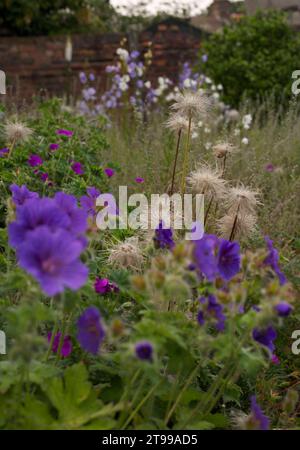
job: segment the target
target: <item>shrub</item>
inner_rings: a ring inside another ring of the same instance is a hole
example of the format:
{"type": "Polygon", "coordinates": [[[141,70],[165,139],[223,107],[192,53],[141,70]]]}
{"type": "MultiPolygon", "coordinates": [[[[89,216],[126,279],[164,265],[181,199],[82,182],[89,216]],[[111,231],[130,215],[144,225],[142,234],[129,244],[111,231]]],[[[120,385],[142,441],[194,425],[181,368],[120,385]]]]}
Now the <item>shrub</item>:
{"type": "Polygon", "coordinates": [[[234,26],[224,28],[223,32],[214,34],[204,46],[205,51],[208,55],[208,60],[206,64],[206,73],[213,78],[216,83],[221,83],[224,88],[224,101],[234,106],[239,104],[243,96],[255,100],[260,99],[273,93],[277,100],[283,96],[288,98],[291,93],[291,76],[296,67],[296,63],[300,48],[300,39],[288,25],[283,14],[277,12],[261,13],[251,17],[246,17],[234,26]]]}

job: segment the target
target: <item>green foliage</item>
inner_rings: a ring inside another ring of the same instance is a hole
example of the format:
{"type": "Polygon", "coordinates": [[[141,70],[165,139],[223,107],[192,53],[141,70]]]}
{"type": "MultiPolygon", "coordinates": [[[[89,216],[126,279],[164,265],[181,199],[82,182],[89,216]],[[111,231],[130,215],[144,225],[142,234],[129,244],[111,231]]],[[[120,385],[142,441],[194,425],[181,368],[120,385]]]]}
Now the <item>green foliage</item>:
{"type": "Polygon", "coordinates": [[[91,29],[91,27],[102,30],[106,27],[105,22],[110,20],[113,10],[110,6],[108,1],[104,0],[5,0],[0,0],[0,25],[4,32],[11,34],[22,35],[41,35],[73,31],[79,31],[82,29],[91,29]]]}
{"type": "Polygon", "coordinates": [[[278,101],[291,97],[292,72],[296,69],[295,65],[300,51],[300,40],[298,35],[289,27],[284,16],[276,11],[268,13],[258,13],[254,16],[244,18],[233,26],[225,27],[223,31],[212,35],[204,47],[204,52],[208,54],[208,60],[205,66],[205,72],[217,83],[221,83],[224,88],[224,101],[233,106],[238,106],[243,97],[255,100],[261,100],[273,94],[278,101]]]}

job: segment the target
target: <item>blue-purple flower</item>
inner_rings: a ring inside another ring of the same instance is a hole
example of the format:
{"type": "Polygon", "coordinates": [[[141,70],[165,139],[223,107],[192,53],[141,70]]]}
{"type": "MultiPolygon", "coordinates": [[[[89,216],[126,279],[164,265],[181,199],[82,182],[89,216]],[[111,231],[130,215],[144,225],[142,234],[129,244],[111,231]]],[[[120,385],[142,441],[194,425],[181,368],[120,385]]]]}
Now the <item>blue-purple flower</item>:
{"type": "Polygon", "coordinates": [[[172,249],[175,245],[173,238],[173,234],[172,230],[168,228],[164,228],[163,221],[160,221],[159,225],[158,226],[155,230],[155,235],[153,239],[156,247],[164,249],[165,248],[172,249]]]}
{"type": "Polygon", "coordinates": [[[152,361],[153,353],[153,348],[152,344],[148,341],[141,341],[135,344],[135,352],[137,357],[142,360],[148,361],[152,361]]]}
{"type": "Polygon", "coordinates": [[[74,196],[67,194],[63,192],[59,192],[55,194],[54,199],[56,204],[60,207],[61,211],[65,212],[68,217],[70,221],[70,225],[66,228],[70,231],[75,234],[81,234],[85,232],[87,228],[87,215],[85,211],[77,206],[77,200],[74,196]]]}
{"type": "Polygon", "coordinates": [[[252,334],[252,336],[255,341],[269,349],[272,354],[275,349],[275,346],[273,342],[276,339],[277,335],[276,331],[270,324],[270,326],[263,328],[254,328],[252,334]]]}
{"type": "Polygon", "coordinates": [[[234,277],[240,270],[240,248],[239,244],[235,242],[231,242],[224,239],[219,240],[218,260],[217,265],[219,273],[224,280],[228,281],[234,277]]]}
{"type": "Polygon", "coordinates": [[[9,154],[9,148],[5,147],[5,148],[0,149],[0,158],[4,157],[9,154]]]}
{"type": "Polygon", "coordinates": [[[209,281],[213,281],[219,276],[226,281],[230,281],[240,270],[240,248],[238,243],[228,241],[224,239],[218,239],[217,236],[205,234],[202,238],[194,241],[194,253],[193,251],[194,260],[200,273],[206,277],[209,281]]]}
{"type": "Polygon", "coordinates": [[[279,302],[275,307],[276,312],[277,312],[280,317],[285,317],[289,316],[293,309],[291,305],[289,303],[285,302],[279,302]]]}
{"type": "Polygon", "coordinates": [[[53,232],[46,226],[38,226],[36,229],[27,233],[25,241],[19,245],[17,250],[18,262],[20,266],[34,277],[40,284],[42,289],[47,295],[52,296],[62,292],[67,288],[74,290],[81,288],[85,283],[87,279],[88,271],[87,267],[78,259],[83,249],[83,244],[71,234],[63,229],[53,232]]]}
{"type": "Polygon", "coordinates": [[[99,311],[96,307],[92,306],[92,307],[87,308],[79,318],[77,324],[78,333],[77,336],[78,341],[84,350],[93,354],[97,354],[99,350],[101,344],[105,336],[105,332],[102,323],[101,316],[99,311]]]}
{"type": "Polygon", "coordinates": [[[217,261],[218,241],[217,236],[205,234],[202,239],[195,241],[194,246],[194,259],[201,274],[203,274],[209,281],[213,281],[216,277],[218,273],[217,261]]]}
{"type": "Polygon", "coordinates": [[[100,191],[94,187],[90,187],[88,188],[87,189],[87,194],[89,195],[82,196],[80,199],[80,203],[82,207],[86,212],[89,216],[94,217],[96,214],[96,200],[99,195],[100,195],[100,191]]]}
{"type": "Polygon", "coordinates": [[[267,236],[266,235],[265,239],[269,252],[267,256],[264,261],[264,264],[270,266],[276,274],[278,277],[280,284],[282,285],[286,283],[286,278],[284,274],[282,272],[279,267],[279,254],[277,250],[278,249],[275,249],[273,245],[273,241],[267,236]]]}
{"type": "Polygon", "coordinates": [[[15,184],[10,185],[10,190],[12,193],[12,199],[16,206],[20,206],[24,204],[27,200],[31,199],[38,198],[38,193],[30,191],[26,186],[27,185],[22,185],[21,187],[15,184]]]}
{"type": "Polygon", "coordinates": [[[219,304],[215,296],[210,294],[207,298],[202,296],[199,300],[202,305],[204,305],[199,311],[197,316],[197,320],[200,326],[204,325],[207,319],[211,319],[214,321],[215,327],[218,331],[224,331],[226,318],[224,314],[224,309],[223,305],[219,304]]]}
{"type": "Polygon", "coordinates": [[[262,430],[268,430],[270,425],[270,422],[267,416],[266,417],[257,402],[255,396],[251,396],[251,414],[250,419],[251,429],[262,430]]]}

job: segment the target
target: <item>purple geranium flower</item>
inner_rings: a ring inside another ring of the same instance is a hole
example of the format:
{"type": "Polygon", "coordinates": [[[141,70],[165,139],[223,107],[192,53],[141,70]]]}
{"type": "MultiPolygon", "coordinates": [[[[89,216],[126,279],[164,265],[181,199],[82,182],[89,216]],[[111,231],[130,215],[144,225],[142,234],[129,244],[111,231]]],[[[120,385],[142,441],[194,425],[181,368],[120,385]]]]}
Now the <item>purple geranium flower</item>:
{"type": "Polygon", "coordinates": [[[155,230],[155,235],[153,239],[156,248],[160,248],[164,249],[165,248],[172,249],[175,245],[173,238],[173,234],[172,230],[168,228],[164,228],[163,221],[160,221],[159,225],[158,226],[155,230]]]}
{"type": "Polygon", "coordinates": [[[78,208],[77,204],[77,200],[74,196],[61,192],[56,193],[54,198],[55,202],[60,208],[60,209],[66,213],[70,220],[70,225],[66,228],[70,231],[75,234],[81,234],[85,232],[87,228],[87,216],[86,212],[82,209],[78,208]]]}
{"type": "Polygon", "coordinates": [[[51,151],[55,151],[59,149],[59,144],[55,143],[51,143],[49,146],[49,148],[51,151]]]}
{"type": "MultiPolygon", "coordinates": [[[[72,345],[71,336],[68,335],[64,337],[64,338],[61,350],[61,356],[63,357],[67,357],[71,354],[72,350],[72,345]]],[[[53,341],[52,350],[55,353],[59,352],[58,351],[61,335],[59,331],[55,336],[53,341]]],[[[50,332],[47,337],[49,344],[50,342],[52,337],[52,333],[50,332]]]]}
{"type": "Polygon", "coordinates": [[[107,278],[101,278],[97,277],[95,282],[94,285],[95,292],[103,295],[112,292],[119,292],[119,288],[118,287],[115,283],[111,283],[107,278]]]}
{"type": "Polygon", "coordinates": [[[43,160],[42,159],[39,155],[33,154],[29,156],[28,163],[31,167],[34,167],[39,166],[43,164],[43,160]]]}
{"type": "Polygon", "coordinates": [[[153,352],[153,348],[152,344],[148,341],[139,341],[135,346],[135,352],[137,357],[142,360],[152,361],[153,352]]]}
{"type": "Polygon", "coordinates": [[[144,178],[140,177],[136,177],[135,180],[136,183],[140,184],[144,183],[144,178]]]}
{"type": "Polygon", "coordinates": [[[63,211],[53,199],[47,198],[34,198],[26,200],[23,206],[17,208],[17,216],[16,221],[10,224],[8,228],[10,245],[16,247],[21,244],[22,244],[26,237],[28,232],[32,231],[39,226],[46,225],[50,231],[55,231],[62,228],[66,230],[71,226],[71,221],[67,214],[63,211]]]}
{"type": "Polygon", "coordinates": [[[6,156],[9,152],[9,148],[4,148],[0,149],[0,158],[6,156]]]}
{"type": "Polygon", "coordinates": [[[86,281],[88,273],[88,268],[78,259],[84,247],[81,242],[68,232],[62,229],[53,232],[46,226],[39,226],[33,231],[28,232],[26,236],[26,240],[18,247],[17,251],[18,261],[20,266],[29,273],[40,283],[41,287],[46,294],[50,296],[63,292],[66,287],[76,290],[83,286],[86,281]]]}
{"type": "Polygon", "coordinates": [[[204,310],[202,309],[198,312],[197,319],[200,326],[204,325],[206,319],[211,318],[216,321],[215,326],[218,331],[224,331],[225,325],[226,317],[223,312],[223,306],[218,303],[216,297],[210,294],[206,299],[206,297],[202,297],[199,299],[200,303],[205,305],[204,310]]]}
{"type": "Polygon", "coordinates": [[[252,333],[253,339],[270,350],[271,353],[273,353],[275,346],[273,342],[276,338],[277,336],[276,330],[271,326],[266,327],[268,328],[254,328],[252,333]]]}
{"type": "Polygon", "coordinates": [[[104,171],[106,175],[110,178],[115,174],[115,170],[111,168],[105,168],[104,171]]]}
{"type": "Polygon", "coordinates": [[[13,184],[9,187],[12,193],[12,199],[15,204],[15,205],[20,206],[24,204],[27,200],[31,199],[38,198],[38,193],[30,191],[24,184],[20,188],[17,184],[13,184]]]}
{"type": "Polygon", "coordinates": [[[291,312],[293,308],[292,307],[289,303],[285,302],[279,302],[275,307],[275,309],[280,317],[288,317],[291,312]]]}
{"type": "Polygon", "coordinates": [[[268,417],[265,416],[262,411],[260,407],[257,403],[256,398],[257,397],[253,396],[251,398],[251,423],[253,420],[253,428],[251,427],[252,429],[263,430],[268,430],[270,425],[268,417]]]}
{"type": "Polygon", "coordinates": [[[89,195],[82,196],[80,199],[80,203],[82,207],[90,217],[91,215],[92,217],[96,215],[96,200],[99,195],[100,195],[100,191],[94,187],[91,187],[87,188],[87,194],[89,195]]]}
{"type": "Polygon", "coordinates": [[[73,162],[73,165],[72,163],[71,168],[75,174],[80,175],[84,174],[84,169],[81,163],[79,162],[73,162]]]}
{"type": "Polygon", "coordinates": [[[228,281],[232,278],[239,272],[240,268],[240,248],[239,244],[235,242],[231,242],[221,238],[219,247],[218,258],[218,262],[217,264],[219,273],[224,280],[228,281]]]}
{"type": "Polygon", "coordinates": [[[60,129],[56,131],[56,134],[61,135],[63,135],[69,137],[73,136],[74,133],[72,133],[74,132],[66,129],[60,129]]]}
{"type": "Polygon", "coordinates": [[[277,250],[273,246],[273,242],[267,235],[265,238],[269,252],[268,256],[265,258],[264,263],[265,265],[269,265],[271,267],[278,277],[280,284],[282,285],[286,283],[286,278],[284,274],[281,271],[279,267],[279,254],[277,250]]]}
{"type": "Polygon", "coordinates": [[[95,307],[91,307],[87,308],[79,318],[77,323],[77,327],[78,331],[77,338],[82,348],[88,352],[93,354],[97,354],[100,346],[105,336],[105,332],[101,320],[101,316],[99,310],[95,307]]]}
{"type": "Polygon", "coordinates": [[[205,275],[209,281],[213,281],[216,277],[218,273],[217,260],[216,256],[218,247],[218,240],[216,236],[212,235],[204,235],[202,239],[194,241],[194,259],[201,274],[205,275]]]}

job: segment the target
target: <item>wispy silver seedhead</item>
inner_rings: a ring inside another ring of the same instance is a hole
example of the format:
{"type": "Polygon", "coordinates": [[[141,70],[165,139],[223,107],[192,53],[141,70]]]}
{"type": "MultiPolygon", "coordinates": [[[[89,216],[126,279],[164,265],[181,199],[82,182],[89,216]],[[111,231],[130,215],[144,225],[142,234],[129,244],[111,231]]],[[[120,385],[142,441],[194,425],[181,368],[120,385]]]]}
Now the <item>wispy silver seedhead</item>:
{"type": "MultiPolygon", "coordinates": [[[[178,113],[171,113],[169,119],[165,122],[166,127],[170,129],[175,132],[184,131],[188,131],[189,127],[189,120],[185,117],[181,115],[178,113]]],[[[191,132],[193,132],[195,128],[194,124],[191,124],[191,132]]]]}
{"type": "Polygon", "coordinates": [[[134,238],[129,238],[123,242],[116,244],[111,250],[108,262],[114,266],[135,269],[140,269],[143,263],[144,258],[140,248],[138,244],[138,238],[132,237],[134,238]]]}
{"type": "Polygon", "coordinates": [[[33,130],[28,127],[20,122],[9,122],[4,125],[4,132],[6,140],[10,143],[14,143],[19,141],[23,141],[23,142],[27,141],[33,132],[33,130]]]}
{"type": "Polygon", "coordinates": [[[219,231],[220,236],[227,239],[230,237],[234,227],[234,236],[236,239],[241,238],[245,238],[251,235],[255,228],[257,220],[256,216],[251,214],[243,214],[239,213],[237,214],[228,214],[221,218],[217,222],[217,227],[219,231]]]}
{"type": "Polygon", "coordinates": [[[213,153],[216,158],[221,158],[219,159],[226,157],[231,154],[236,152],[237,150],[237,146],[236,148],[233,144],[225,142],[220,142],[213,146],[213,153]]]}
{"type": "Polygon", "coordinates": [[[208,96],[204,93],[200,91],[195,92],[186,90],[181,93],[177,94],[175,103],[171,107],[171,109],[177,112],[184,117],[189,118],[206,117],[211,107],[211,102],[208,96]]]}
{"type": "Polygon", "coordinates": [[[246,214],[251,214],[255,213],[256,207],[261,203],[258,199],[259,195],[258,191],[251,190],[242,185],[235,187],[229,189],[227,193],[226,200],[226,205],[229,212],[235,213],[238,211],[245,215],[246,214]]]}
{"type": "Polygon", "coordinates": [[[220,198],[224,197],[226,190],[226,182],[221,176],[218,170],[211,169],[208,165],[201,165],[192,172],[187,178],[187,182],[191,189],[193,193],[200,194],[210,194],[220,198]]]}

